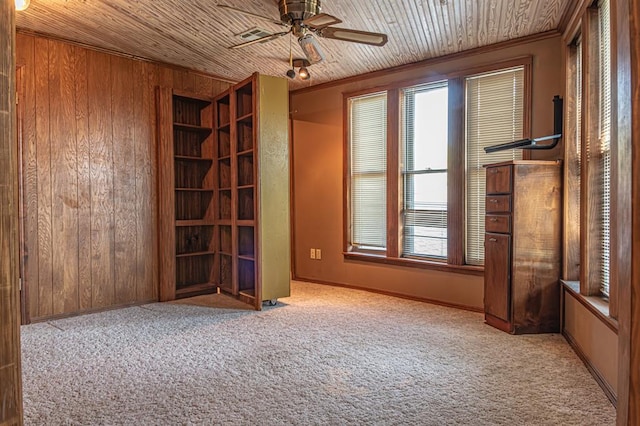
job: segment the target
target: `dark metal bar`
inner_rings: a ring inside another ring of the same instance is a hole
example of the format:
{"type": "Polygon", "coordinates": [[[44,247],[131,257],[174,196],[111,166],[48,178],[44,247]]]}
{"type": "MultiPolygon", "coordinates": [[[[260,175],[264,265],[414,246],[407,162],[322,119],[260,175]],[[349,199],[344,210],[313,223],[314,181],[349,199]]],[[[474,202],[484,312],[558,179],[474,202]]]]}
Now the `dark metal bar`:
{"type": "Polygon", "coordinates": [[[550,136],[541,137],[533,139],[523,139],[507,143],[499,144],[483,148],[487,154],[508,149],[529,149],[546,150],[554,148],[562,137],[563,125],[563,99],[557,95],[553,97],[554,109],[554,134],[550,136]],[[547,141],[548,140],[553,140],[551,144],[538,145],[539,142],[547,141]]]}
{"type": "Polygon", "coordinates": [[[515,141],[501,144],[489,146],[484,148],[485,152],[490,153],[510,149],[522,148],[530,146],[534,142],[530,139],[523,139],[515,141]]]}

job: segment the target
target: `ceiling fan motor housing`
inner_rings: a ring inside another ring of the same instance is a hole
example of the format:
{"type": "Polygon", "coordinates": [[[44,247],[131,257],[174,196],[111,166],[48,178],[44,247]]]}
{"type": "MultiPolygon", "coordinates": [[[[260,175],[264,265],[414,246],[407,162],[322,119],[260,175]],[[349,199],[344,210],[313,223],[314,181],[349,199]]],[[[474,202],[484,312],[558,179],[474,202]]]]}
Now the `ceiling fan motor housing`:
{"type": "Polygon", "coordinates": [[[302,21],[320,13],[321,4],[320,0],[279,0],[279,9],[281,16],[281,21],[286,24],[290,25],[298,21],[302,21]]]}

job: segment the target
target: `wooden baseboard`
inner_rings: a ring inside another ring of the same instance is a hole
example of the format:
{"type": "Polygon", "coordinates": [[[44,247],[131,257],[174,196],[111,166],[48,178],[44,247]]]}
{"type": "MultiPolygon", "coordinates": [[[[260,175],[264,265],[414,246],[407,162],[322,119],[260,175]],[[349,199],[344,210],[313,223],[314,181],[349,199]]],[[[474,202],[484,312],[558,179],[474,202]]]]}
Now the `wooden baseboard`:
{"type": "Polygon", "coordinates": [[[468,311],[479,313],[483,313],[484,309],[474,307],[449,303],[431,299],[413,296],[382,290],[368,288],[339,283],[320,280],[303,278],[294,276],[292,280],[297,281],[306,282],[337,287],[359,290],[409,300],[432,304],[452,308],[468,311]]]}
{"type": "Polygon", "coordinates": [[[159,301],[154,299],[153,300],[149,300],[126,304],[116,305],[111,306],[102,308],[85,310],[67,314],[62,314],[43,317],[39,317],[35,318],[31,317],[31,320],[28,324],[40,323],[75,317],[77,316],[89,314],[105,312],[113,310],[131,307],[139,306],[152,303],[156,303],[159,301]]]}
{"type": "Polygon", "coordinates": [[[568,343],[584,364],[588,370],[602,389],[614,407],[617,407],[617,398],[616,393],[589,359],[579,346],[571,334],[564,330],[563,329],[562,334],[568,343]]]}

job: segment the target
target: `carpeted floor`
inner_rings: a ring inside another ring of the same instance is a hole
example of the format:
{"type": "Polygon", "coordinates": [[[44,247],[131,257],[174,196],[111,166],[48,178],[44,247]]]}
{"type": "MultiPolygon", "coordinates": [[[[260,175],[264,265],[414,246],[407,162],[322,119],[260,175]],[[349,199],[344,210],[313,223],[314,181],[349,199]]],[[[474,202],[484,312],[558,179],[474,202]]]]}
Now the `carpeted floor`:
{"type": "Polygon", "coordinates": [[[487,326],[479,314],[353,290],[293,282],[292,296],[261,312],[170,303],[146,305],[22,327],[25,423],[29,425],[150,424],[259,424],[564,425],[614,425],[616,410],[560,335],[511,336],[487,326]]]}

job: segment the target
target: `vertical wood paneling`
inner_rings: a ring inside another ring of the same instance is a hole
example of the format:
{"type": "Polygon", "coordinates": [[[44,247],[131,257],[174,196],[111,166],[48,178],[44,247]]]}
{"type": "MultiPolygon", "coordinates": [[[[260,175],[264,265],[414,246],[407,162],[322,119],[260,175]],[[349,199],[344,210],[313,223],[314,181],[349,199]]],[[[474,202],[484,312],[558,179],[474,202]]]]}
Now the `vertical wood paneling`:
{"type": "Polygon", "coordinates": [[[213,80],[203,75],[196,74],[193,76],[194,80],[194,93],[202,96],[211,97],[213,96],[213,80]]]}
{"type": "Polygon", "coordinates": [[[622,232],[631,230],[629,238],[617,242],[619,253],[617,265],[617,284],[619,333],[618,354],[618,389],[617,424],[621,426],[640,424],[640,340],[640,6],[636,0],[621,0],[613,3],[617,34],[616,51],[616,75],[617,89],[615,95],[617,109],[615,117],[617,147],[621,157],[630,154],[630,158],[620,158],[617,165],[622,170],[617,170],[618,191],[617,202],[623,206],[623,210],[616,212],[618,223],[614,226],[620,227],[622,232]]]}
{"type": "Polygon", "coordinates": [[[184,70],[173,70],[173,88],[176,89],[189,92],[194,92],[196,87],[195,74],[184,70]]]}
{"type": "Polygon", "coordinates": [[[23,173],[22,177],[23,197],[23,218],[24,240],[34,242],[34,244],[23,245],[24,254],[23,265],[24,271],[23,288],[27,293],[27,306],[28,314],[37,316],[39,299],[38,272],[38,194],[36,130],[36,96],[34,52],[35,39],[29,36],[17,35],[17,44],[22,47],[16,51],[16,64],[22,67],[22,79],[23,91],[20,103],[23,113],[23,123],[31,123],[22,125],[22,167],[23,173]]]}
{"type": "MultiPolygon", "coordinates": [[[[52,207],[50,124],[50,103],[48,79],[49,59],[48,55],[49,47],[48,39],[35,39],[36,94],[35,92],[36,107],[35,128],[37,148],[37,155],[36,159],[37,167],[38,227],[38,313],[32,316],[44,317],[53,315],[53,268],[52,225],[51,221],[52,207]]],[[[24,125],[28,126],[26,120],[24,125]]]]}
{"type": "MultiPolygon", "coordinates": [[[[145,66],[148,79],[148,95],[149,99],[148,112],[148,118],[150,138],[147,142],[150,162],[150,170],[149,183],[152,189],[149,202],[151,206],[158,206],[158,186],[157,182],[158,170],[157,128],[156,97],[156,88],[159,84],[159,67],[155,64],[146,63],[145,66]]],[[[152,295],[151,300],[159,300],[159,285],[158,246],[159,242],[158,231],[158,212],[156,207],[151,213],[152,222],[147,224],[147,231],[151,245],[146,245],[142,248],[147,251],[147,255],[152,254],[149,267],[151,268],[152,280],[150,291],[152,295]]]]}
{"type": "Polygon", "coordinates": [[[152,290],[155,282],[153,278],[154,261],[157,257],[157,251],[156,242],[153,237],[155,228],[153,210],[148,207],[156,205],[154,196],[155,188],[152,183],[152,163],[155,158],[151,154],[150,147],[155,145],[147,142],[151,141],[150,116],[151,104],[153,97],[150,97],[148,64],[141,62],[133,62],[133,77],[134,133],[133,137],[136,163],[135,176],[135,232],[136,236],[135,271],[135,300],[151,300],[154,296],[152,290]]]}
{"type": "Polygon", "coordinates": [[[111,90],[112,114],[114,192],[115,256],[115,304],[133,303],[136,299],[137,228],[136,211],[136,153],[134,142],[135,118],[133,100],[133,61],[118,57],[111,58],[112,82],[111,90]]]}
{"type": "Polygon", "coordinates": [[[52,221],[53,269],[53,314],[57,315],[78,310],[78,237],[77,164],[75,120],[75,81],[74,47],[67,44],[49,41],[49,91],[50,113],[55,119],[50,120],[49,126],[51,150],[52,221]],[[65,265],[62,269],[57,265],[65,265]]]}
{"type": "Polygon", "coordinates": [[[174,81],[174,73],[172,69],[160,66],[161,65],[155,65],[156,81],[156,86],[167,87],[172,87],[176,89],[181,89],[182,85],[181,81],[177,82],[174,81]],[[179,86],[174,86],[175,83],[179,84],[179,86]]]}
{"type": "MultiPolygon", "coordinates": [[[[16,146],[18,162],[17,165],[17,176],[23,176],[23,165],[21,159],[23,158],[22,147],[22,131],[21,133],[23,119],[22,104],[17,100],[24,97],[24,82],[22,66],[16,64],[15,86],[16,100],[15,104],[16,106],[16,125],[15,129],[17,145],[16,146]]],[[[19,277],[24,277],[24,261],[25,255],[23,242],[24,240],[24,231],[25,215],[23,199],[24,196],[22,182],[18,181],[18,186],[18,241],[19,277]]],[[[20,289],[20,298],[19,302],[20,318],[20,324],[25,324],[29,322],[26,295],[27,289],[23,284],[20,289]]]]}
{"type": "Polygon", "coordinates": [[[76,74],[75,83],[76,148],[77,154],[78,189],[77,193],[78,211],[78,282],[79,310],[84,311],[92,308],[91,251],[91,164],[89,134],[88,96],[87,77],[87,53],[85,49],[76,48],[75,61],[75,70],[76,74]]]}
{"type": "Polygon", "coordinates": [[[230,83],[218,80],[212,80],[212,91],[213,89],[212,97],[214,97],[228,89],[228,88],[232,86],[232,84],[230,83]]]}
{"type": "Polygon", "coordinates": [[[90,167],[91,207],[91,252],[92,306],[97,309],[115,304],[114,266],[115,266],[114,254],[113,169],[112,119],[111,102],[111,57],[105,54],[89,51],[87,55],[87,84],[88,100],[90,167]]]}
{"type": "Polygon", "coordinates": [[[631,175],[632,199],[632,257],[630,261],[632,266],[631,283],[630,281],[631,304],[630,317],[626,320],[631,327],[630,331],[629,394],[629,424],[640,424],[640,367],[640,315],[640,6],[637,1],[629,1],[630,11],[630,61],[632,65],[630,79],[632,83],[631,91],[632,105],[631,139],[632,155],[631,175]]]}
{"type": "Polygon", "coordinates": [[[18,41],[18,59],[23,68],[25,94],[22,100],[24,111],[23,166],[24,210],[25,282],[29,289],[28,308],[31,319],[40,320],[56,315],[65,315],[126,304],[158,300],[158,216],[156,100],[155,86],[189,90],[208,97],[226,90],[230,85],[200,74],[101,53],[40,37],[21,35],[18,41]]]}
{"type": "Polygon", "coordinates": [[[0,186],[2,190],[0,194],[0,273],[0,425],[22,425],[22,407],[20,369],[20,353],[18,285],[19,266],[18,259],[18,187],[17,183],[18,159],[16,147],[15,69],[14,42],[15,31],[13,1],[3,0],[0,4],[0,186]]]}

